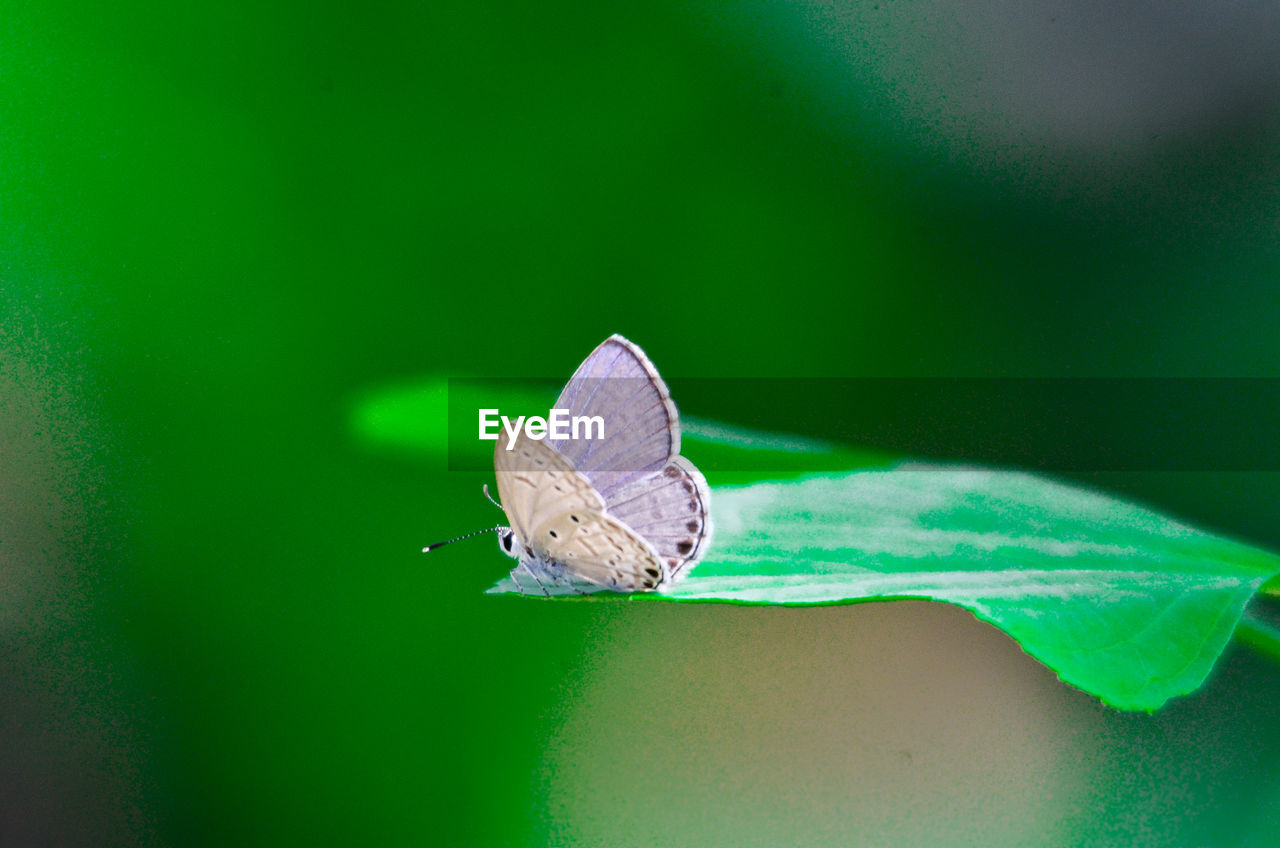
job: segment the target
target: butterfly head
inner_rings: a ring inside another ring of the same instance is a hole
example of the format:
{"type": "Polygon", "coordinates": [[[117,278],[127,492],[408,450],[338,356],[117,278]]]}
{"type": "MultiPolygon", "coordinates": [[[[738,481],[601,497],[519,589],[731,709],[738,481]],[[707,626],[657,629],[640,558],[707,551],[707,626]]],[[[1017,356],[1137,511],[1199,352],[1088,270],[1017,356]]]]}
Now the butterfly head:
{"type": "Polygon", "coordinates": [[[500,528],[498,538],[500,547],[504,553],[513,558],[520,559],[524,552],[524,546],[511,528],[500,528]]]}

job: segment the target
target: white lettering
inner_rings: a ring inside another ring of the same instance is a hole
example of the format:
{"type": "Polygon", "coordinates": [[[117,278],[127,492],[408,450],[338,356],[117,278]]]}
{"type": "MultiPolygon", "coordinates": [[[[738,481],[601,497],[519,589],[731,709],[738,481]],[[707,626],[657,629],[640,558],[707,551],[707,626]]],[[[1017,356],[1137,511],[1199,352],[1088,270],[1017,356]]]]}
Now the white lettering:
{"type": "Polygon", "coordinates": [[[489,433],[489,427],[500,426],[500,420],[492,419],[489,416],[498,414],[499,410],[495,408],[493,409],[479,409],[479,440],[498,440],[498,432],[489,433]]]}
{"type": "Polygon", "coordinates": [[[547,438],[558,439],[604,439],[604,420],[602,416],[571,416],[566,409],[551,409],[548,419],[538,416],[518,416],[514,419],[500,414],[497,408],[480,408],[478,412],[478,439],[483,440],[498,441],[504,431],[506,435],[506,450],[512,450],[522,430],[527,438],[540,441],[547,438]]]}
{"type": "Polygon", "coordinates": [[[579,439],[579,424],[583,425],[584,434],[582,438],[590,439],[594,438],[599,439],[604,439],[604,419],[600,416],[574,416],[572,419],[572,439],[579,439]],[[597,435],[591,436],[591,428],[594,424],[597,429],[597,435]]]}
{"type": "Polygon", "coordinates": [[[505,416],[501,416],[503,427],[508,436],[507,450],[509,451],[513,449],[515,442],[525,418],[524,416],[518,416],[513,427],[511,420],[505,416]]]}
{"type": "Polygon", "coordinates": [[[550,415],[549,421],[550,427],[550,436],[554,439],[566,439],[569,437],[570,417],[567,409],[552,409],[550,415]]]}

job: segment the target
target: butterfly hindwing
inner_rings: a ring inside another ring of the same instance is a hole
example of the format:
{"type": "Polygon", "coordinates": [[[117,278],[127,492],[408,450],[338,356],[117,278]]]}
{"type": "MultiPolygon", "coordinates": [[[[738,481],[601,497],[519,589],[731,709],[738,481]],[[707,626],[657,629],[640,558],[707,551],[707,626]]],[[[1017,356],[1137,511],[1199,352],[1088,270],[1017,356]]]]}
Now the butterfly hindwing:
{"type": "Polygon", "coordinates": [[[710,540],[712,529],[708,509],[710,497],[705,478],[692,463],[682,457],[675,457],[659,473],[635,482],[615,494],[608,506],[609,513],[651,544],[670,572],[672,580],[677,579],[701,559],[710,540]]]}

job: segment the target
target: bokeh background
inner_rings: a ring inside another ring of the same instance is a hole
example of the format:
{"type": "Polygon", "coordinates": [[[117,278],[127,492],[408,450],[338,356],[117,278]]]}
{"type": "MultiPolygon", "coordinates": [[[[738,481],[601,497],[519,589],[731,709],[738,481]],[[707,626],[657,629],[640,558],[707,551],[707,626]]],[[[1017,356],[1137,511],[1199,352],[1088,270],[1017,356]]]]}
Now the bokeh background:
{"type": "MultiPolygon", "coordinates": [[[[1078,845],[1275,845],[1280,808],[1280,671],[1243,649],[1231,649],[1206,688],[1152,716],[1120,714],[1063,685],[1003,636],[954,608],[908,603],[809,610],[634,604],[547,603],[481,594],[508,566],[487,541],[422,560],[422,544],[494,522],[476,473],[446,472],[438,460],[370,450],[352,435],[352,407],[377,389],[447,375],[565,375],[608,333],[628,334],[671,376],[1280,376],[1277,216],[1280,180],[1280,9],[1271,4],[951,3],[342,4],[338,3],[101,4],[5,2],[0,68],[0,841],[7,845],[1078,845]]],[[[1280,550],[1280,483],[1272,473],[1080,474],[1076,476],[1232,536],[1280,550]]],[[[698,397],[676,397],[687,412],[724,418],[698,397]]],[[[811,429],[808,411],[788,411],[796,433],[811,429]]]]}

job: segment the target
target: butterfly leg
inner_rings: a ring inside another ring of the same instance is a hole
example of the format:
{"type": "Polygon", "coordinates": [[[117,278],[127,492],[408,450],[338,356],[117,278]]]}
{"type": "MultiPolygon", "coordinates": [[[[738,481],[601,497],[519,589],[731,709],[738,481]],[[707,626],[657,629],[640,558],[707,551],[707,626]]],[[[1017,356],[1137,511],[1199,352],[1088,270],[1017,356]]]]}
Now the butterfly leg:
{"type": "Polygon", "coordinates": [[[524,568],[526,572],[530,575],[546,597],[550,598],[550,593],[542,583],[532,569],[530,569],[527,562],[522,559],[521,564],[524,568]]]}

